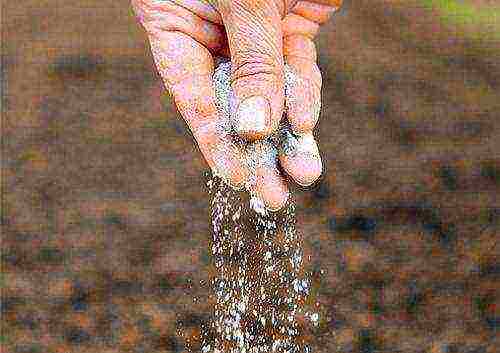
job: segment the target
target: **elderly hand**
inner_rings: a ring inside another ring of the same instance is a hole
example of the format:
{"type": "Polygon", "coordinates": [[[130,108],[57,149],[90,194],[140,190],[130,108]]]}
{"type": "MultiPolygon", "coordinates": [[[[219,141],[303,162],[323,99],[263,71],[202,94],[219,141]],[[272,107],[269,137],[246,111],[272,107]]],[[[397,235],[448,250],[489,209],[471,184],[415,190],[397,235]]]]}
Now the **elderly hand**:
{"type": "MultiPolygon", "coordinates": [[[[229,136],[217,129],[218,113],[215,103],[215,96],[212,76],[214,72],[214,56],[230,57],[233,65],[231,81],[236,100],[231,104],[232,114],[235,118],[234,128],[242,138],[251,141],[267,137],[278,128],[285,105],[290,126],[295,133],[302,136],[311,144],[313,129],[319,117],[322,78],[316,62],[316,49],[312,40],[317,33],[319,28],[340,5],[343,0],[315,0],[307,1],[285,0],[132,0],[133,7],[139,20],[147,32],[156,65],[182,116],[188,125],[203,155],[211,169],[221,174],[235,187],[242,187],[249,173],[241,159],[241,152],[229,136]],[[292,67],[300,78],[300,84],[290,88],[285,103],[284,90],[284,62],[292,67]]],[[[319,154],[299,154],[291,156],[280,156],[279,161],[284,171],[299,184],[304,186],[312,184],[322,173],[322,164],[319,154]]],[[[288,188],[284,178],[275,167],[259,171],[256,191],[269,209],[278,210],[284,205],[288,196],[288,188]]]]}

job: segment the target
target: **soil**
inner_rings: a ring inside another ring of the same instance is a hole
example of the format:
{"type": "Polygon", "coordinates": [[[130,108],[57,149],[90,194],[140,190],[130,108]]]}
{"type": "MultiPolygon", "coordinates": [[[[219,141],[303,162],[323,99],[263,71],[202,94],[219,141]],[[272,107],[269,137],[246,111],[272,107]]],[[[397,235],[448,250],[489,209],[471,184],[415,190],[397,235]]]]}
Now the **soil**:
{"type": "MultiPolygon", "coordinates": [[[[30,0],[22,2],[8,1],[2,7],[2,271],[0,279],[2,290],[2,349],[7,352],[182,352],[187,343],[198,340],[200,326],[210,318],[212,307],[209,301],[210,233],[208,197],[203,174],[208,169],[154,69],[145,34],[136,23],[128,1],[90,0],[41,2],[30,0]]],[[[311,291],[325,309],[313,337],[313,352],[494,352],[499,345],[500,307],[499,283],[500,187],[500,46],[489,26],[478,32],[457,31],[416,1],[349,0],[317,38],[323,82],[323,111],[316,131],[325,168],[323,179],[310,188],[296,187],[298,230],[303,234],[306,265],[315,273],[311,291]]]]}

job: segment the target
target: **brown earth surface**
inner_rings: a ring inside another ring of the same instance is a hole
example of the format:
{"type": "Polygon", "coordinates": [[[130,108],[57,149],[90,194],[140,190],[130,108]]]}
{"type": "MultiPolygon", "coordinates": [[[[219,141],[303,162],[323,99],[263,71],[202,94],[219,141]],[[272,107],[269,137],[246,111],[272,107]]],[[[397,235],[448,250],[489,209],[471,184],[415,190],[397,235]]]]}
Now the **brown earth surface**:
{"type": "MultiPolygon", "coordinates": [[[[203,173],[207,169],[190,134],[164,91],[153,65],[144,34],[135,21],[128,1],[94,0],[7,1],[2,4],[2,273],[2,313],[1,352],[23,353],[112,352],[183,352],[186,338],[210,318],[211,308],[203,298],[208,294],[209,205],[203,173]]],[[[498,353],[500,318],[500,43],[494,26],[457,28],[440,18],[438,11],[419,4],[430,1],[348,0],[318,38],[324,83],[322,117],[316,132],[326,169],[324,177],[313,188],[296,190],[300,230],[311,258],[308,265],[313,271],[326,270],[315,282],[317,297],[326,311],[314,336],[315,352],[369,352],[498,353]]]]}

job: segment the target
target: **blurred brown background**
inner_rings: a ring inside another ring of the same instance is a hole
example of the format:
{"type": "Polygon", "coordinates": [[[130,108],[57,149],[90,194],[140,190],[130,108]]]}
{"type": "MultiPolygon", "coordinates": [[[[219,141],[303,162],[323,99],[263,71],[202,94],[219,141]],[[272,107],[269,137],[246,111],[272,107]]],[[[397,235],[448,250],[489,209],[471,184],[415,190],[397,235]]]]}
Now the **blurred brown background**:
{"type": "MultiPolygon", "coordinates": [[[[23,353],[112,352],[183,352],[184,343],[178,328],[192,335],[209,317],[207,277],[209,229],[209,206],[202,173],[207,167],[159,80],[141,28],[136,24],[128,1],[104,0],[25,0],[2,2],[2,270],[0,280],[2,291],[1,352],[23,353]]],[[[299,226],[311,255],[310,268],[327,270],[324,276],[315,276],[315,294],[325,309],[315,334],[316,352],[371,352],[498,353],[500,318],[500,5],[494,0],[355,0],[347,1],[318,39],[324,82],[324,106],[317,134],[327,170],[322,181],[309,190],[297,190],[299,226]]]]}

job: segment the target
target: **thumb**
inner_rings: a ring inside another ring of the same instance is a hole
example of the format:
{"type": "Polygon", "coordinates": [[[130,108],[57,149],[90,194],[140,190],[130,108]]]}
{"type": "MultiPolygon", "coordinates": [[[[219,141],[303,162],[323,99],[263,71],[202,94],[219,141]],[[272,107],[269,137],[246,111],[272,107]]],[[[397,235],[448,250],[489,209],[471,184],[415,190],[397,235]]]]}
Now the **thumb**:
{"type": "Polygon", "coordinates": [[[219,2],[219,8],[226,30],[231,56],[233,70],[231,80],[234,93],[230,103],[233,127],[243,139],[254,140],[263,138],[269,135],[278,128],[283,113],[284,95],[284,66],[282,42],[281,17],[280,11],[275,2],[267,0],[228,0],[219,2]]]}

